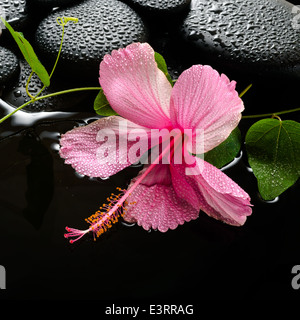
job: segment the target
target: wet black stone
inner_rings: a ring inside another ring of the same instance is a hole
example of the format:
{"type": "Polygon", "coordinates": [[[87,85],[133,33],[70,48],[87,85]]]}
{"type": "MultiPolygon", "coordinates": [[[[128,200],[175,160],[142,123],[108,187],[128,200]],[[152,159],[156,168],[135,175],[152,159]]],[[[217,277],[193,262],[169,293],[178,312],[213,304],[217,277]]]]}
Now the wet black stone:
{"type": "Polygon", "coordinates": [[[293,5],[283,0],[255,0],[251,1],[243,0],[223,0],[219,1],[207,0],[192,0],[191,5],[191,9],[189,13],[182,24],[181,32],[185,40],[193,46],[197,48],[197,53],[228,66],[232,69],[236,69],[252,72],[258,74],[293,77],[300,79],[300,29],[292,28],[292,19],[296,16],[292,12],[293,5]]]}
{"type": "Polygon", "coordinates": [[[151,33],[151,37],[149,42],[154,50],[163,56],[167,64],[168,72],[172,79],[177,79],[183,71],[189,67],[185,64],[189,62],[189,57],[182,52],[180,44],[175,40],[172,37],[169,31],[164,31],[160,29],[155,33],[151,33]]]}
{"type": "MultiPolygon", "coordinates": [[[[93,101],[97,92],[89,91],[81,92],[61,95],[39,100],[25,107],[23,110],[30,112],[51,111],[81,111],[88,110],[92,111],[93,101]]],[[[4,89],[1,98],[10,105],[16,108],[31,100],[26,91],[26,84],[31,72],[31,68],[25,60],[20,60],[20,70],[19,79],[13,84],[4,89]]],[[[45,95],[64,90],[65,90],[77,87],[72,83],[72,79],[67,79],[52,78],[50,87],[45,88],[41,95],[45,95]]],[[[28,88],[30,94],[33,96],[37,95],[44,86],[35,73],[31,78],[28,88]]]]}
{"type": "MultiPolygon", "coordinates": [[[[26,0],[1,0],[0,7],[0,12],[2,17],[12,25],[12,27],[18,30],[21,30],[29,24],[30,17],[26,0]]],[[[4,34],[5,30],[5,28],[3,32],[4,34]]]]}
{"type": "Polygon", "coordinates": [[[94,0],[90,0],[69,8],[56,11],[43,20],[39,26],[36,33],[36,46],[44,63],[50,62],[51,64],[55,61],[59,48],[61,40],[61,26],[57,25],[56,18],[59,16],[67,16],[77,17],[80,21],[76,24],[69,22],[65,29],[64,43],[58,67],[59,71],[70,74],[75,78],[88,79],[94,80],[98,78],[99,70],[99,65],[105,54],[109,53],[114,49],[124,47],[133,42],[143,42],[147,40],[146,31],[143,23],[141,19],[128,5],[116,0],[106,0],[100,1],[94,0]]]}
{"type": "Polygon", "coordinates": [[[129,4],[146,14],[152,15],[153,17],[153,14],[166,15],[170,15],[179,13],[187,9],[191,1],[192,0],[126,0],[125,2],[129,3],[129,4]]]}
{"type": "Polygon", "coordinates": [[[30,0],[32,5],[35,5],[40,7],[51,8],[58,7],[62,7],[84,1],[85,0],[30,0]]]}
{"type": "Polygon", "coordinates": [[[0,87],[4,85],[4,84],[8,84],[16,78],[19,72],[19,63],[17,58],[14,53],[13,53],[9,50],[3,47],[0,47],[0,87]]]}

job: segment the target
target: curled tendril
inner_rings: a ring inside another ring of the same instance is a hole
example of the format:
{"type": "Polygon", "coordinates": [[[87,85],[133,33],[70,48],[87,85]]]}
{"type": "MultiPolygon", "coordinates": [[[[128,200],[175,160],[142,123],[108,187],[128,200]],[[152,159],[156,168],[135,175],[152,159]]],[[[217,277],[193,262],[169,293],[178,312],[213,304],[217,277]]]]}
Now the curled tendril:
{"type": "Polygon", "coordinates": [[[63,27],[70,21],[74,22],[72,23],[77,23],[79,21],[78,18],[72,17],[57,17],[56,20],[59,25],[63,27]]]}

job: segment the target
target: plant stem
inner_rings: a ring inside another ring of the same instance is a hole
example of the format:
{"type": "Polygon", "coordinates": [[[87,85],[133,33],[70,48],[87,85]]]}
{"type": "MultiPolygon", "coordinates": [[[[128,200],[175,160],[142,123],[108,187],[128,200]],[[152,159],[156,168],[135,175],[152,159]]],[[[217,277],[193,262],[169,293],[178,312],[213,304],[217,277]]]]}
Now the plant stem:
{"type": "Polygon", "coordinates": [[[247,92],[252,86],[252,84],[248,85],[239,95],[240,99],[245,93],[247,93],[247,92]]]}
{"type": "MultiPolygon", "coordinates": [[[[61,41],[57,57],[50,75],[49,76],[50,80],[56,68],[57,64],[59,60],[62,49],[64,36],[65,30],[65,26],[70,19],[68,20],[59,17],[57,18],[57,22],[61,27],[62,25],[62,32],[61,41]]],[[[29,84],[31,79],[34,72],[32,71],[27,82],[26,87],[26,92],[28,95],[32,100],[32,101],[36,101],[38,96],[43,92],[46,87],[45,85],[43,86],[36,96],[31,95],[28,89],[29,84]]],[[[76,20],[76,18],[71,18],[71,20],[74,19],[76,20]]]]}
{"type": "Polygon", "coordinates": [[[242,119],[246,119],[261,118],[279,115],[286,114],[294,112],[296,112],[300,111],[300,108],[293,108],[295,109],[291,109],[278,112],[268,113],[264,114],[260,114],[250,115],[242,116],[242,119]]]}
{"type": "Polygon", "coordinates": [[[29,89],[28,89],[30,81],[34,73],[32,70],[26,84],[26,92],[29,97],[33,100],[36,98],[34,96],[30,94],[29,89]]]}
{"type": "MultiPolygon", "coordinates": [[[[277,117],[277,115],[285,114],[295,112],[300,111],[300,108],[294,108],[296,109],[291,109],[283,111],[272,113],[260,114],[250,115],[242,116],[242,119],[249,119],[260,118],[273,116],[271,117],[277,117]]],[[[242,91],[239,95],[240,99],[252,86],[252,84],[250,84],[247,88],[242,91]]]]}
{"type": "Polygon", "coordinates": [[[64,36],[65,28],[66,23],[62,23],[62,25],[57,19],[57,23],[62,26],[62,33],[60,46],[56,60],[50,75],[49,74],[50,80],[56,68],[58,61],[59,60],[62,48],[64,36]]]}
{"type": "Polygon", "coordinates": [[[59,95],[76,92],[80,91],[97,90],[99,91],[102,88],[98,87],[85,87],[81,88],[77,88],[65,90],[57,92],[50,94],[45,95],[40,97],[37,97],[33,100],[31,100],[25,103],[16,109],[12,112],[1,119],[0,118],[0,123],[4,122],[7,119],[15,113],[28,105],[37,101],[59,95]]]}

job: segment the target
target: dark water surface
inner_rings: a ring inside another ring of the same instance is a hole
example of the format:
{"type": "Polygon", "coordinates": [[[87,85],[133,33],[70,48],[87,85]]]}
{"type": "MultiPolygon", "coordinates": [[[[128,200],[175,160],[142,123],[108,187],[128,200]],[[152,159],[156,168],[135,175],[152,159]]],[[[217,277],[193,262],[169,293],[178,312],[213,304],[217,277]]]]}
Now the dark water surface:
{"type": "MultiPolygon", "coordinates": [[[[244,150],[233,165],[229,165],[225,172],[250,194],[254,206],[252,215],[243,227],[232,227],[214,220],[201,213],[198,219],[166,233],[147,232],[140,227],[119,223],[95,242],[88,236],[72,246],[63,236],[65,225],[78,228],[86,228],[85,218],[94,212],[117,186],[126,187],[130,180],[141,169],[137,167],[129,168],[106,180],[78,176],[69,165],[65,165],[58,153],[60,134],[96,118],[91,114],[66,113],[46,114],[47,118],[31,120],[34,116],[20,112],[1,126],[0,156],[0,241],[1,263],[6,269],[7,289],[0,291],[2,298],[46,298],[113,299],[169,299],[200,301],[204,299],[297,298],[300,294],[291,287],[291,269],[294,264],[300,264],[300,241],[299,182],[271,203],[264,202],[259,197],[254,176],[249,169],[244,150]]],[[[243,120],[241,124],[242,133],[250,125],[250,121],[243,120]]]]}

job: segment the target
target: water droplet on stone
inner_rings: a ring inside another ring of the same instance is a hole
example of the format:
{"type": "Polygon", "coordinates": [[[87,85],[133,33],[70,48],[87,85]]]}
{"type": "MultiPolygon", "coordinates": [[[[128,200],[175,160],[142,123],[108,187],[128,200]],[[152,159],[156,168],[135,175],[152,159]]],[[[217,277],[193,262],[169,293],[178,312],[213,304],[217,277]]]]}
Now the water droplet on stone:
{"type": "Polygon", "coordinates": [[[22,96],[22,92],[19,90],[15,91],[14,92],[14,96],[17,97],[21,97],[22,96]]]}

